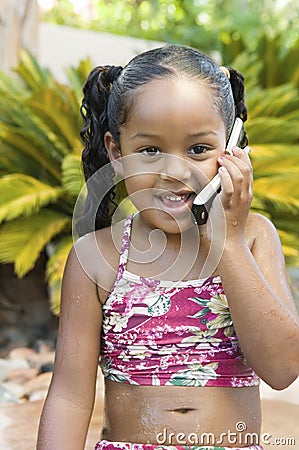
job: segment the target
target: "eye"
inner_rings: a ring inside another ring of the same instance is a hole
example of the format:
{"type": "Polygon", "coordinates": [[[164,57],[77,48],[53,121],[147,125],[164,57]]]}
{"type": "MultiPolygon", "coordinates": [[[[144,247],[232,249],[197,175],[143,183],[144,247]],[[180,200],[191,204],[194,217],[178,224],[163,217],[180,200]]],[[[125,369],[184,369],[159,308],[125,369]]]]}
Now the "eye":
{"type": "Polygon", "coordinates": [[[141,150],[142,155],[143,154],[150,157],[157,156],[163,153],[157,148],[155,147],[148,147],[141,150]]]}
{"type": "Polygon", "coordinates": [[[207,153],[210,150],[209,147],[208,147],[204,145],[196,145],[188,150],[188,153],[192,155],[203,155],[207,153]]]}

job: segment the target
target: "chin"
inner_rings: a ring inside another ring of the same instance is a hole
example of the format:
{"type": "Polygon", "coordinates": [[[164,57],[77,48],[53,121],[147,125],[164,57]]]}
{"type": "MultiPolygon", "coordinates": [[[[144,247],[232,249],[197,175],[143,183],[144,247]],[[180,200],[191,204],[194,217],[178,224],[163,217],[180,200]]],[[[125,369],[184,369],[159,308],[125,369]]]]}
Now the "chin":
{"type": "Polygon", "coordinates": [[[193,217],[191,211],[186,214],[175,215],[161,210],[149,209],[150,210],[140,212],[141,216],[148,226],[154,229],[158,229],[168,234],[181,234],[187,231],[195,226],[192,217],[193,217]]]}

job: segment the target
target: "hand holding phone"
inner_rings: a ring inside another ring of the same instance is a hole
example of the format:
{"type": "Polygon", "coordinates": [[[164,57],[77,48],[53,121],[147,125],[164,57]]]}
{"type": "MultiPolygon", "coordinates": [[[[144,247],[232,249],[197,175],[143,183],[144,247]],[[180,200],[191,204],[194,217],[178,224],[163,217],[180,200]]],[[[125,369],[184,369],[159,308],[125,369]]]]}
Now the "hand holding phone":
{"type": "MultiPolygon", "coordinates": [[[[221,186],[221,182],[220,175],[217,173],[214,178],[210,181],[196,197],[193,203],[192,208],[192,212],[194,216],[195,220],[198,225],[202,225],[206,223],[208,218],[209,210],[214,199],[217,193],[221,186]]],[[[233,128],[226,148],[226,152],[232,154],[231,150],[238,142],[243,126],[243,122],[238,116],[235,120],[233,128]]]]}

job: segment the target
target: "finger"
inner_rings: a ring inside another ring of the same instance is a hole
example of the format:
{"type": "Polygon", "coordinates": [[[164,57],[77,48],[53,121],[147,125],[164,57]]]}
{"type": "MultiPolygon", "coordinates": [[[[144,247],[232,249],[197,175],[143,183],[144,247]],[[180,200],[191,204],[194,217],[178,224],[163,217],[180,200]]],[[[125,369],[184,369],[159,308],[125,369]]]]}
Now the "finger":
{"type": "Polygon", "coordinates": [[[236,157],[238,160],[242,161],[252,167],[251,162],[249,155],[249,154],[251,150],[249,146],[248,146],[243,149],[242,149],[238,147],[233,147],[232,150],[232,155],[236,157]]]}
{"type": "Polygon", "coordinates": [[[226,167],[225,166],[221,166],[218,171],[221,179],[221,191],[219,195],[221,200],[224,207],[229,207],[232,196],[234,193],[234,187],[232,179],[226,167]]]}
{"type": "Polygon", "coordinates": [[[218,161],[220,165],[225,167],[229,173],[233,181],[235,188],[236,189],[240,190],[241,188],[246,190],[250,188],[253,182],[252,171],[252,167],[249,159],[247,155],[240,149],[235,151],[236,155],[233,156],[229,155],[222,155],[218,161]]]}
{"type": "Polygon", "coordinates": [[[250,147],[248,146],[243,149],[236,147],[233,152],[234,156],[236,157],[235,162],[238,166],[242,173],[244,177],[244,185],[246,189],[252,190],[253,184],[253,170],[250,158],[249,157],[250,147]],[[237,161],[241,161],[241,164],[238,164],[237,161]],[[244,162],[245,166],[242,166],[244,162]]]}

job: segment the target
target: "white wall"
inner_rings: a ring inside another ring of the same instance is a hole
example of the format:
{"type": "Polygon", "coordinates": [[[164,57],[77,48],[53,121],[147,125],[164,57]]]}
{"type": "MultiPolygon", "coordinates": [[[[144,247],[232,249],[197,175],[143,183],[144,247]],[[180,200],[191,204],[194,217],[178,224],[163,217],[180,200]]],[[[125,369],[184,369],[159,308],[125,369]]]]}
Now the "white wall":
{"type": "Polygon", "coordinates": [[[107,64],[120,65],[125,65],[132,57],[141,52],[153,48],[166,44],[156,41],[149,41],[123,36],[119,36],[106,33],[102,33],[55,25],[44,23],[40,23],[39,28],[39,42],[38,59],[42,66],[48,67],[58,80],[65,81],[64,68],[72,66],[77,66],[80,60],[90,57],[93,65],[103,65],[107,64]]]}

